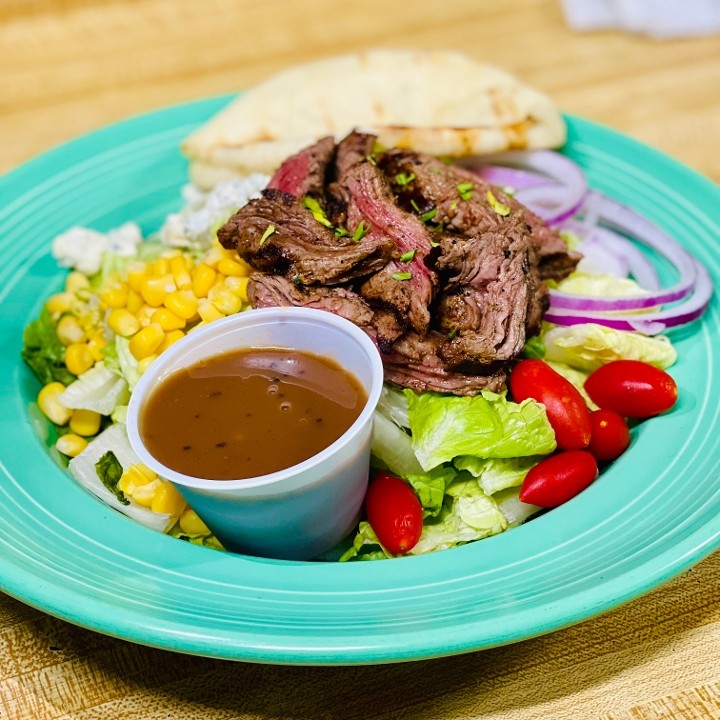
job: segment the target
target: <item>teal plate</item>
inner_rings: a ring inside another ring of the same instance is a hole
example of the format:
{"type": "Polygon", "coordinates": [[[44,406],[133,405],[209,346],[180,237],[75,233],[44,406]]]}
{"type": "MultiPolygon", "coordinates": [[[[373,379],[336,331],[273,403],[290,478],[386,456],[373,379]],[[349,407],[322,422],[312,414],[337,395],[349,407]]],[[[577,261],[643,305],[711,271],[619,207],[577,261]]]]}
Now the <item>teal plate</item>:
{"type": "MultiPolygon", "coordinates": [[[[671,413],[643,424],[634,432],[632,448],[579,497],[521,527],[492,538],[433,555],[378,562],[339,564],[270,561],[199,548],[146,529],[103,505],[56,465],[30,423],[28,409],[40,386],[20,359],[22,331],[49,293],[61,288],[64,275],[50,256],[49,245],[53,236],[77,223],[104,230],[135,219],[147,233],[158,228],[164,216],[180,206],[179,188],[186,180],[186,165],[177,148],[181,139],[229,101],[223,97],[166,109],[103,129],[54,150],[13,171],[0,181],[0,271],[2,400],[0,404],[0,588],[49,614],[106,634],[165,649],[229,659],[284,664],[354,664],[412,660],[460,653],[517,641],[565,627],[611,609],[660,585],[720,547],[719,420],[719,367],[720,331],[716,299],[700,323],[676,335],[679,360],[672,370],[680,389],[680,402],[671,413]]],[[[566,152],[586,169],[592,186],[629,204],[675,236],[705,264],[717,284],[720,192],[716,186],[664,155],[587,121],[570,117],[566,152]]]]}

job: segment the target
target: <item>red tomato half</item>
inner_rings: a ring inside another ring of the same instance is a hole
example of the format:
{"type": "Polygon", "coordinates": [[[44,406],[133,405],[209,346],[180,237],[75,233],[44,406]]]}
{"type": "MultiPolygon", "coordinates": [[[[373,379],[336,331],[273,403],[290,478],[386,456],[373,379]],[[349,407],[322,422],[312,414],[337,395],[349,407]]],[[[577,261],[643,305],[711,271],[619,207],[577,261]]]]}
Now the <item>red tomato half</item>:
{"type": "Polygon", "coordinates": [[[611,410],[624,417],[635,418],[645,418],[657,415],[670,409],[675,405],[678,395],[676,383],[671,376],[656,367],[640,361],[630,360],[617,360],[600,367],[589,376],[585,383],[585,389],[590,397],[600,408],[611,410]]]}
{"type": "Polygon", "coordinates": [[[543,361],[536,359],[525,359],[517,363],[510,374],[509,385],[513,399],[518,403],[530,397],[545,406],[548,419],[555,433],[558,448],[565,450],[581,449],[587,446],[591,437],[590,414],[584,399],[572,384],[543,361]]]}
{"type": "Polygon", "coordinates": [[[411,487],[401,479],[381,470],[370,482],[365,499],[365,506],[368,520],[382,545],[393,554],[405,554],[416,545],[422,532],[423,520],[422,506],[411,487]]]}
{"type": "Polygon", "coordinates": [[[624,419],[613,411],[600,409],[591,413],[591,421],[592,433],[588,451],[593,454],[596,459],[603,461],[611,461],[617,458],[626,450],[630,443],[630,435],[628,427],[624,419]]]}
{"type": "Polygon", "coordinates": [[[575,496],[591,484],[599,474],[596,461],[592,454],[584,450],[570,450],[550,456],[530,469],[523,482],[519,496],[520,501],[549,509],[560,505],[575,496]]]}

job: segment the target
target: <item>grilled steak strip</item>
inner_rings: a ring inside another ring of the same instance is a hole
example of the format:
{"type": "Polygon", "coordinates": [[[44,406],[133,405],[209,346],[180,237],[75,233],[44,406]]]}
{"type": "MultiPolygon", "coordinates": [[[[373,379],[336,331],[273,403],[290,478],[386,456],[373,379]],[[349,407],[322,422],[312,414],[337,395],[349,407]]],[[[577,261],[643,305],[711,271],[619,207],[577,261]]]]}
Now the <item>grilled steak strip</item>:
{"type": "Polygon", "coordinates": [[[453,271],[448,284],[448,291],[440,299],[436,313],[437,328],[452,338],[440,348],[440,353],[450,366],[473,373],[513,358],[522,350],[526,339],[526,327],[533,288],[528,281],[534,251],[529,243],[524,225],[518,222],[501,229],[485,233],[477,238],[462,236],[445,235],[441,241],[441,254],[438,260],[438,268],[453,271]]]}
{"type": "Polygon", "coordinates": [[[386,237],[391,239],[395,247],[395,258],[379,274],[372,277],[360,287],[360,293],[366,298],[393,308],[400,324],[406,324],[421,335],[427,332],[430,322],[429,306],[433,299],[438,285],[437,274],[426,266],[425,259],[432,249],[429,233],[420,219],[398,207],[395,203],[386,180],[380,171],[368,162],[354,164],[347,170],[338,184],[342,186],[346,200],[348,229],[352,233],[361,223],[370,228],[366,237],[386,237]],[[411,259],[400,259],[411,255],[411,259]]]}
{"type": "Polygon", "coordinates": [[[288,158],[275,173],[267,185],[268,189],[273,189],[299,197],[310,195],[317,198],[323,196],[327,171],[331,164],[335,150],[335,143],[333,137],[327,137],[320,140],[315,144],[288,158]]]}
{"type": "Polygon", "coordinates": [[[379,164],[391,180],[392,187],[401,205],[408,209],[415,207],[424,212],[436,209],[434,221],[444,224],[447,229],[465,234],[476,235],[499,228],[509,219],[523,219],[530,231],[530,239],[536,250],[541,278],[561,279],[571,272],[579,261],[581,255],[569,251],[566,244],[555,230],[549,228],[541,218],[513,198],[470,171],[459,167],[446,165],[432,156],[403,150],[393,149],[384,154],[379,164]],[[509,215],[494,210],[488,197],[489,191],[499,204],[510,210],[509,215]],[[399,183],[397,177],[414,178],[409,182],[399,183]]]}
{"type": "Polygon", "coordinates": [[[237,250],[238,254],[256,269],[272,274],[283,275],[304,284],[338,284],[366,276],[385,267],[394,249],[393,243],[386,237],[376,234],[368,234],[357,242],[348,237],[336,237],[333,231],[321,225],[295,196],[272,189],[263,191],[262,197],[248,202],[218,230],[218,238],[223,247],[237,250]]]}

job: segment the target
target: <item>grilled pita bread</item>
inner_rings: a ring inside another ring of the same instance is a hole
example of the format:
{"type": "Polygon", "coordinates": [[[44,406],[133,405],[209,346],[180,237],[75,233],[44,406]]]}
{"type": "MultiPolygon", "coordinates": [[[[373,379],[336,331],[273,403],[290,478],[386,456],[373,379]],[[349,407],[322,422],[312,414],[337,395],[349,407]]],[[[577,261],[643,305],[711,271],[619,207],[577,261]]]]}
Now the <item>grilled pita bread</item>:
{"type": "Polygon", "coordinates": [[[182,149],[190,161],[191,180],[202,187],[211,187],[223,178],[257,172],[272,173],[284,159],[328,134],[338,140],[354,129],[376,133],[381,144],[454,157],[488,154],[510,149],[558,147],[565,141],[565,126],[561,115],[550,99],[501,70],[457,53],[390,50],[375,50],[305,64],[287,70],[248,90],[183,142],[182,149]]]}

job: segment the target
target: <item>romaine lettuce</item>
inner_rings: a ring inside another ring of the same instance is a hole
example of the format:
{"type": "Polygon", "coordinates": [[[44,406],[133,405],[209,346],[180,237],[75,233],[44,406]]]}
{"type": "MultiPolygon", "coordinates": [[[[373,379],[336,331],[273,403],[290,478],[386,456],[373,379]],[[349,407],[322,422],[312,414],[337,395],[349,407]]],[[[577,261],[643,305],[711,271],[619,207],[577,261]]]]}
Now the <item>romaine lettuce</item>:
{"type": "Polygon", "coordinates": [[[530,399],[519,404],[508,401],[504,396],[485,391],[476,396],[460,397],[427,392],[420,394],[405,390],[409,403],[409,418],[412,431],[412,447],[422,467],[427,471],[462,455],[470,455],[482,458],[512,458],[548,454],[556,448],[555,436],[543,406],[530,399]]]}

